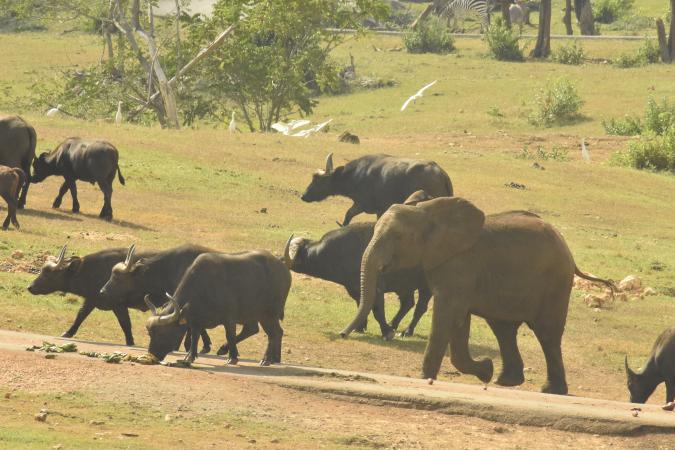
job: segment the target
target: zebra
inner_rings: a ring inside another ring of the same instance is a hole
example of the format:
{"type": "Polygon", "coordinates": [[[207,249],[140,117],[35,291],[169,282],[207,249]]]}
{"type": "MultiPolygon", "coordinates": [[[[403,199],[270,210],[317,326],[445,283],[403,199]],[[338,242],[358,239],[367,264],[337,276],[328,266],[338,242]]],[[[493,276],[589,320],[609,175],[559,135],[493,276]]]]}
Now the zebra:
{"type": "Polygon", "coordinates": [[[457,18],[460,16],[463,22],[467,14],[471,14],[476,16],[480,19],[481,29],[481,33],[485,30],[489,24],[490,20],[488,0],[451,0],[441,14],[445,15],[448,19],[448,21],[453,20],[453,27],[456,28],[457,24],[457,18]]]}

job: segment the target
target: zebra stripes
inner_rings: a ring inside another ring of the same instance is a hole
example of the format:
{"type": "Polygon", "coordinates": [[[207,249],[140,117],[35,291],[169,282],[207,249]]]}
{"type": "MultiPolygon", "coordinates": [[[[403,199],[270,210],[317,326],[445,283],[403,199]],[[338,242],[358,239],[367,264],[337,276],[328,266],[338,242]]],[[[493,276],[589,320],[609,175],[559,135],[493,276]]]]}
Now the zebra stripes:
{"type": "Polygon", "coordinates": [[[443,12],[448,18],[452,18],[456,20],[457,17],[463,17],[468,13],[477,15],[480,19],[481,23],[481,28],[485,28],[489,23],[488,0],[451,0],[443,12]]]}

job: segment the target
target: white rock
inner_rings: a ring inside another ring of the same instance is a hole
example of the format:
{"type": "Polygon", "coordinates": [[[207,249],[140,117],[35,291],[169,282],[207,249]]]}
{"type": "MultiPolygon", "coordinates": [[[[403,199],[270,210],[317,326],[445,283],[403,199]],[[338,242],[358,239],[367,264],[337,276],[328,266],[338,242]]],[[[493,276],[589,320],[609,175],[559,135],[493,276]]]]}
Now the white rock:
{"type": "Polygon", "coordinates": [[[642,285],[642,282],[640,278],[634,275],[629,275],[622,280],[619,284],[619,289],[623,291],[632,291],[640,289],[642,285]]]}
{"type": "Polygon", "coordinates": [[[643,294],[643,295],[648,296],[657,295],[657,291],[653,288],[652,287],[648,287],[644,289],[643,294]]]}

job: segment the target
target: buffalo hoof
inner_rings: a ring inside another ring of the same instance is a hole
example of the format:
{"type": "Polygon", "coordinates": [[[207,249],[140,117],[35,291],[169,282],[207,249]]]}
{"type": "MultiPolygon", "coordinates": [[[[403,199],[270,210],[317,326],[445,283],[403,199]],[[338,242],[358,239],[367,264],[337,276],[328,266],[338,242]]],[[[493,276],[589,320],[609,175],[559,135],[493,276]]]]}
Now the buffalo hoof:
{"type": "Polygon", "coordinates": [[[77,214],[81,211],[80,210],[79,206],[77,207],[73,207],[71,211],[73,212],[71,213],[77,214]]]}
{"type": "Polygon", "coordinates": [[[237,365],[238,363],[238,358],[229,358],[226,360],[226,364],[229,365],[237,365]]]}
{"type": "Polygon", "coordinates": [[[513,386],[518,386],[524,383],[524,376],[522,370],[520,372],[514,371],[506,372],[502,372],[499,376],[495,383],[499,385],[508,387],[513,386]]]}
{"type": "Polygon", "coordinates": [[[126,346],[131,346],[129,347],[135,346],[135,342],[133,341],[128,341],[127,343],[126,341],[126,346]]]}
{"type": "Polygon", "coordinates": [[[204,346],[199,353],[202,354],[206,354],[210,353],[211,349],[211,347],[209,346],[204,346]]]}
{"type": "Polygon", "coordinates": [[[113,218],[112,215],[103,215],[105,216],[100,216],[100,219],[105,220],[103,221],[111,222],[113,218]]]}
{"type": "Polygon", "coordinates": [[[64,332],[61,336],[61,337],[66,338],[71,338],[75,335],[74,334],[67,331],[68,332],[64,332]]]}
{"type": "Polygon", "coordinates": [[[224,345],[218,349],[216,354],[219,356],[222,356],[228,353],[229,351],[228,347],[224,345]]]}
{"type": "Polygon", "coordinates": [[[541,392],[550,394],[563,395],[567,395],[568,391],[567,383],[555,383],[547,382],[542,388],[541,392]]]}
{"type": "Polygon", "coordinates": [[[414,329],[407,328],[407,329],[400,333],[400,336],[403,337],[412,337],[414,334],[414,329]]]}
{"type": "Polygon", "coordinates": [[[259,365],[262,367],[264,367],[272,365],[272,363],[271,361],[267,359],[264,359],[260,361],[259,365]]]}
{"type": "Polygon", "coordinates": [[[391,329],[384,332],[383,331],[383,336],[382,336],[385,341],[390,341],[394,339],[396,333],[394,329],[391,329]]]}

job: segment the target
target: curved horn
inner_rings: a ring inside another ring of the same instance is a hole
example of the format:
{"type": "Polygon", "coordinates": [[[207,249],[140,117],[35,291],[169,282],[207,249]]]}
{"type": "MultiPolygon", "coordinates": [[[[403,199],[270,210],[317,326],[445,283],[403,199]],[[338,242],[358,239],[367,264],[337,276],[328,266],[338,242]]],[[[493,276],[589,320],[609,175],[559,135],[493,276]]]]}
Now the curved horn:
{"type": "Polygon", "coordinates": [[[59,254],[55,263],[56,266],[60,266],[63,263],[65,255],[67,248],[67,244],[63,246],[59,254]]]}
{"type": "Polygon", "coordinates": [[[626,373],[629,377],[633,377],[635,374],[633,370],[629,368],[628,359],[627,354],[625,357],[625,367],[626,373]]]}
{"type": "Polygon", "coordinates": [[[130,268],[130,264],[133,258],[135,251],[135,244],[133,244],[129,247],[128,252],[125,261],[125,266],[127,270],[130,268]]]}
{"type": "Polygon", "coordinates": [[[293,265],[293,260],[290,256],[290,245],[292,240],[295,234],[291,234],[286,243],[284,250],[283,258],[284,262],[288,269],[291,269],[293,265]]]}
{"type": "Polygon", "coordinates": [[[144,298],[144,300],[149,309],[152,313],[153,316],[157,316],[158,314],[157,310],[154,305],[150,300],[150,296],[149,295],[145,295],[144,298]]]}
{"type": "Polygon", "coordinates": [[[326,163],[325,172],[327,174],[331,174],[333,171],[333,153],[329,153],[326,159],[326,163]]]}
{"type": "Polygon", "coordinates": [[[171,313],[166,315],[161,315],[150,317],[146,323],[146,327],[150,328],[154,326],[161,326],[170,325],[176,322],[180,319],[180,308],[177,302],[170,294],[166,293],[167,298],[169,299],[173,306],[175,310],[171,313]]]}

